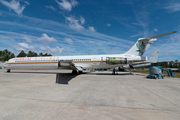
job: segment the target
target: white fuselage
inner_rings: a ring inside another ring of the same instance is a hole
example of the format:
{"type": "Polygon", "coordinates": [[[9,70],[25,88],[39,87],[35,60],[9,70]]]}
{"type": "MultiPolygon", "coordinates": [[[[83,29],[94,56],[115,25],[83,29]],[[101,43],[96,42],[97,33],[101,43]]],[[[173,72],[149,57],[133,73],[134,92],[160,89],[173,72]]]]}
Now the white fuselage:
{"type": "Polygon", "coordinates": [[[31,57],[15,58],[11,59],[8,61],[3,65],[4,69],[21,70],[28,70],[32,69],[36,70],[41,69],[73,69],[67,62],[67,65],[58,67],[58,63],[59,61],[63,61],[72,60],[72,62],[76,67],[80,67],[83,69],[105,69],[117,67],[123,66],[125,64],[107,64],[107,60],[106,62],[107,57],[116,57],[127,58],[125,59],[130,60],[133,62],[141,61],[141,57],[139,56],[132,55],[128,54],[114,54],[109,55],[89,55],[71,56],[59,56],[37,57],[31,57]]]}

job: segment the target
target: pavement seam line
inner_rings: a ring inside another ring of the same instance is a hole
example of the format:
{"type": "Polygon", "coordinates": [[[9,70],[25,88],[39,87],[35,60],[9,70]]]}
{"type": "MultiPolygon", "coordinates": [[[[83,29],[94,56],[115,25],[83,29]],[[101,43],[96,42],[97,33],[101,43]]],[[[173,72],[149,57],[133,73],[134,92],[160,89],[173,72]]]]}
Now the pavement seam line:
{"type": "MultiPolygon", "coordinates": [[[[104,105],[97,105],[95,106],[104,107],[114,107],[121,108],[134,109],[138,109],[149,110],[153,110],[166,111],[174,111],[179,112],[179,110],[168,110],[154,109],[148,109],[140,108],[126,107],[110,106],[104,105]]],[[[31,100],[38,101],[51,102],[63,103],[67,103],[69,105],[67,102],[51,101],[49,100],[45,100],[31,99],[27,98],[15,97],[6,96],[0,95],[0,96],[5,97],[18,99],[31,100]]],[[[81,107],[81,104],[77,104],[75,105],[80,105],[81,107]]],[[[84,106],[91,106],[89,105],[85,104],[87,105],[84,106]]],[[[94,106],[94,105],[90,105],[92,106],[94,106]]]]}
{"type": "Polygon", "coordinates": [[[143,87],[142,85],[141,87],[147,90],[161,98],[169,102],[179,108],[180,108],[180,106],[178,106],[178,105],[174,103],[169,100],[168,100],[161,96],[152,91],[148,89],[143,87]]]}
{"type": "Polygon", "coordinates": [[[74,101],[76,99],[84,92],[93,84],[95,80],[93,80],[92,83],[91,83],[83,90],[82,91],[82,92],[73,99],[66,107],[62,110],[61,111],[57,116],[53,118],[53,120],[57,118],[61,113],[71,105],[74,101]]]}

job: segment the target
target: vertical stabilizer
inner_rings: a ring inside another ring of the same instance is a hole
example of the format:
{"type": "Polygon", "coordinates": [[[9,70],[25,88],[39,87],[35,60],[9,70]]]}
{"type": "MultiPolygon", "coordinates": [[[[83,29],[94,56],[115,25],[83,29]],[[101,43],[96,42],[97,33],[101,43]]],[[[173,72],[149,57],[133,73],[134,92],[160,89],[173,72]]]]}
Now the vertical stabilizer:
{"type": "Polygon", "coordinates": [[[158,60],[158,58],[159,50],[155,50],[152,55],[151,55],[147,61],[148,62],[156,63],[158,60]]]}
{"type": "Polygon", "coordinates": [[[135,44],[134,43],[133,47],[132,47],[124,54],[130,54],[138,56],[142,56],[144,53],[150,46],[153,42],[157,40],[158,39],[149,39],[139,38],[135,44]]]}

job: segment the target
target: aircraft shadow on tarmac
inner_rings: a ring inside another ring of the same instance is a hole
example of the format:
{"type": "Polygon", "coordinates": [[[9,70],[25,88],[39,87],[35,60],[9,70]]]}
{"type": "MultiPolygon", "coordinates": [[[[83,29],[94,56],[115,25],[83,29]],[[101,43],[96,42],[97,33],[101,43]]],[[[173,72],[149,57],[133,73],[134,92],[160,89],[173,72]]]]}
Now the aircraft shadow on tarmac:
{"type": "MultiPolygon", "coordinates": [[[[82,74],[80,74],[74,75],[70,73],[56,73],[56,83],[61,84],[68,84],[69,81],[76,77],[77,76],[82,74]]],[[[93,75],[113,75],[111,73],[107,74],[109,73],[96,73],[94,74],[93,75]]],[[[131,73],[119,73],[114,75],[121,75],[119,76],[124,75],[134,75],[131,73]]],[[[85,74],[92,75],[92,74],[90,73],[85,73],[85,72],[81,75],[85,74]]]]}
{"type": "MultiPolygon", "coordinates": [[[[51,72],[31,72],[27,71],[29,72],[23,71],[24,72],[20,71],[22,72],[17,71],[15,72],[16,71],[10,73],[26,73],[41,74],[56,74],[56,79],[55,83],[60,84],[66,84],[67,85],[69,81],[76,77],[77,76],[82,74],[77,74],[75,75],[71,73],[65,73],[51,72]]],[[[86,72],[82,73],[84,74],[93,75],[112,75],[112,73],[102,73],[104,72],[100,73],[86,72]]],[[[131,73],[117,73],[114,75],[121,75],[119,76],[126,75],[134,75],[131,73]]]]}
{"type": "Polygon", "coordinates": [[[22,71],[20,72],[19,71],[17,72],[18,71],[14,72],[16,71],[10,73],[27,73],[40,74],[56,74],[56,83],[59,84],[68,84],[68,82],[77,76],[81,74],[74,75],[71,73],[65,73],[51,72],[25,72],[27,71],[23,72],[22,71]]]}
{"type": "Polygon", "coordinates": [[[56,83],[61,84],[68,84],[68,82],[77,76],[79,75],[77,74],[78,75],[74,75],[70,73],[57,73],[56,76],[56,83]]]}
{"type": "MultiPolygon", "coordinates": [[[[119,76],[124,75],[134,75],[131,73],[116,73],[115,75],[121,75],[119,76]]],[[[95,75],[114,75],[112,73],[98,73],[95,75]]]]}
{"type": "MultiPolygon", "coordinates": [[[[58,74],[58,72],[31,72],[27,71],[29,72],[25,71],[13,71],[9,73],[27,73],[40,74],[58,74]]],[[[61,74],[63,74],[62,72],[61,74]]]]}

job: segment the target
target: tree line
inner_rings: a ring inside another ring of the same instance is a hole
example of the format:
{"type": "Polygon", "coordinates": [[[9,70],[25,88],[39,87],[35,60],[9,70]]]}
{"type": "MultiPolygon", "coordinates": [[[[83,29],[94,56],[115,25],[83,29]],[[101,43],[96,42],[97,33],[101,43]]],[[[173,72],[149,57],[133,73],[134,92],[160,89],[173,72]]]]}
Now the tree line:
{"type": "Polygon", "coordinates": [[[180,68],[180,62],[177,60],[173,61],[172,61],[160,63],[155,63],[155,66],[162,66],[164,68],[180,68]]]}
{"type": "MultiPolygon", "coordinates": [[[[47,53],[43,54],[42,52],[38,54],[32,51],[30,51],[27,53],[26,54],[23,50],[16,56],[19,57],[32,57],[47,56],[52,56],[52,55],[47,53]]],[[[0,61],[7,61],[12,58],[16,58],[15,57],[14,53],[11,52],[6,49],[2,51],[0,51],[0,61]]]]}

